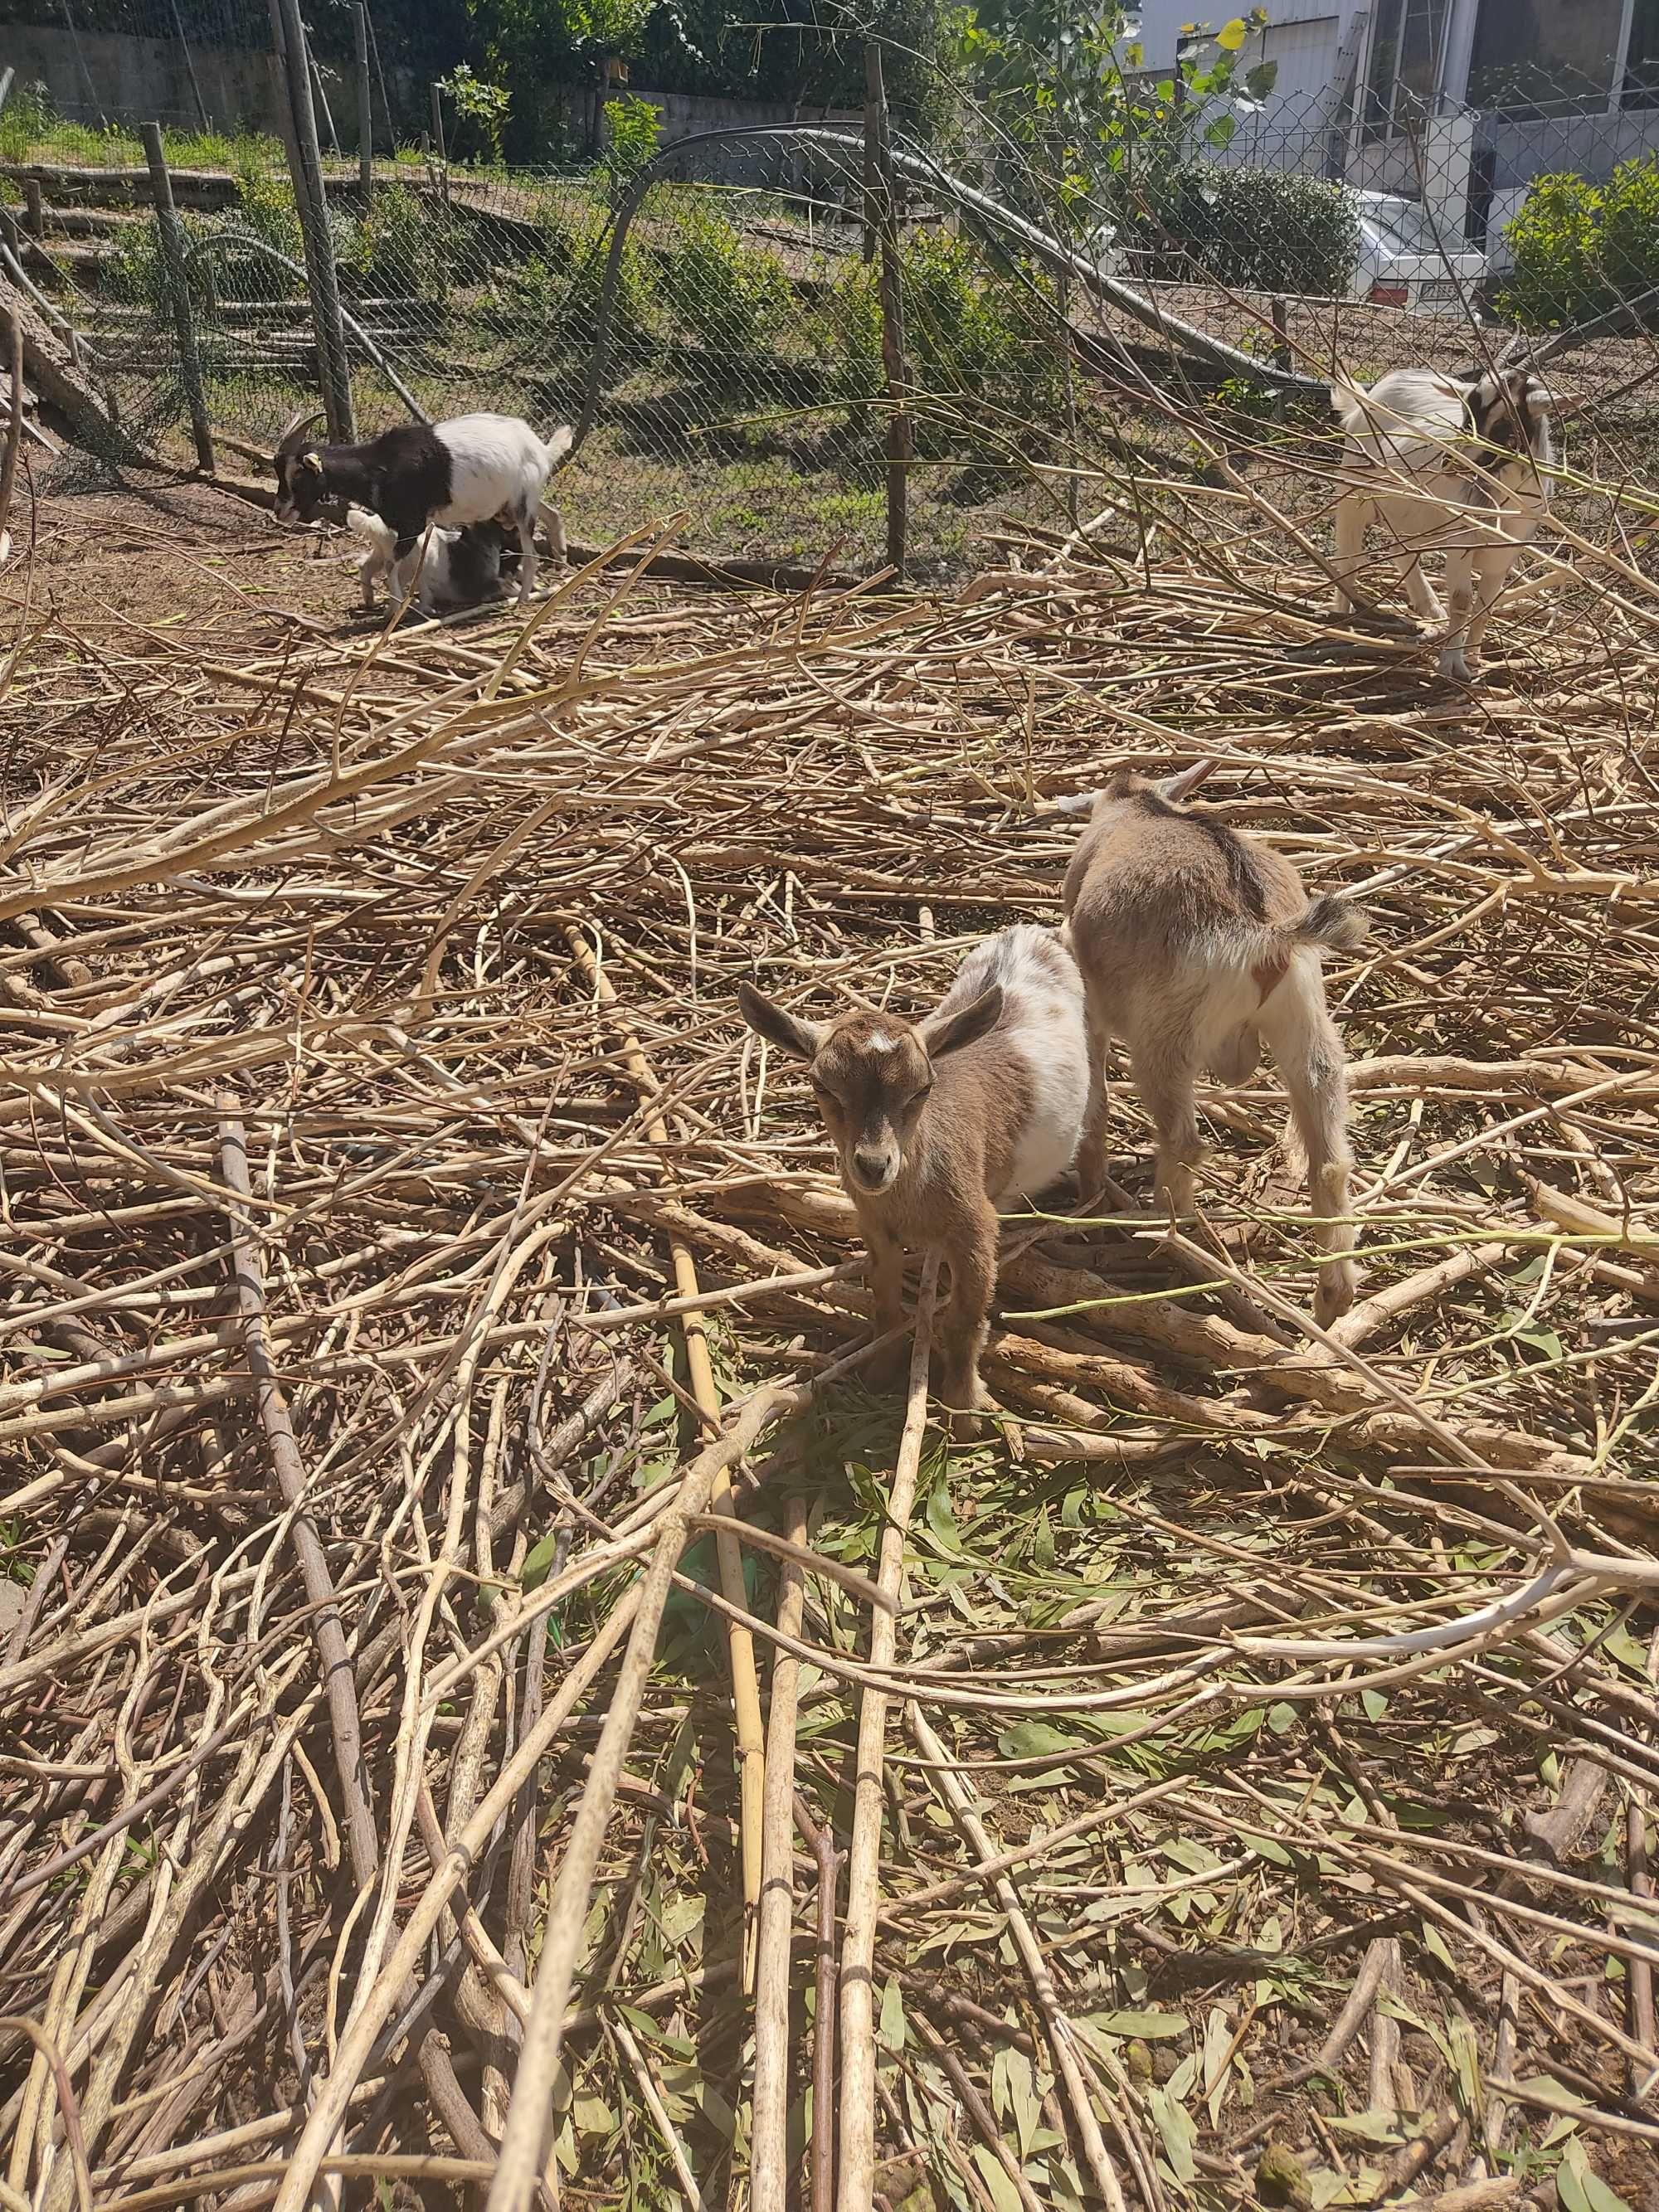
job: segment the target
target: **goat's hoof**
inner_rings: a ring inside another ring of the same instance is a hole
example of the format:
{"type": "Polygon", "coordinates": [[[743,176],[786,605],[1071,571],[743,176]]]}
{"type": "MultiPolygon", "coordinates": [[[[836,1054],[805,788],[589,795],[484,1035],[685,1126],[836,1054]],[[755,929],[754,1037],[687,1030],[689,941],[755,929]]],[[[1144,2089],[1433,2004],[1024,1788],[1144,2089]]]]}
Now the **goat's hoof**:
{"type": "Polygon", "coordinates": [[[1477,672],[1466,653],[1449,649],[1440,655],[1439,672],[1444,678],[1467,684],[1472,684],[1477,681],[1477,672]]]}
{"type": "Polygon", "coordinates": [[[995,1402],[975,1372],[950,1374],[941,1378],[934,1395],[948,1410],[948,1425],[953,1438],[958,1442],[974,1442],[985,1433],[984,1414],[994,1409],[995,1402]]]}
{"type": "Polygon", "coordinates": [[[1326,1263],[1321,1266],[1314,1304],[1314,1316],[1319,1326],[1327,1328],[1352,1309],[1358,1294],[1358,1273],[1353,1261],[1344,1259],[1326,1263]]]}

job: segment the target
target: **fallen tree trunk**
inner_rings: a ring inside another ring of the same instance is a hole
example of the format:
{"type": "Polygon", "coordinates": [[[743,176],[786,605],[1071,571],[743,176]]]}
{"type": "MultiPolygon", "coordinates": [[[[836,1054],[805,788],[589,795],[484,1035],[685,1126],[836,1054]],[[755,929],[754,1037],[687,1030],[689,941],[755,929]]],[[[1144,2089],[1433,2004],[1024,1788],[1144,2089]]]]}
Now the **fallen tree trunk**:
{"type": "Polygon", "coordinates": [[[40,400],[58,411],[80,444],[106,458],[122,463],[155,464],[112,420],[105,404],[71,360],[67,345],[54,334],[20,288],[0,268],[0,322],[9,311],[15,315],[21,333],[24,371],[40,400]]]}

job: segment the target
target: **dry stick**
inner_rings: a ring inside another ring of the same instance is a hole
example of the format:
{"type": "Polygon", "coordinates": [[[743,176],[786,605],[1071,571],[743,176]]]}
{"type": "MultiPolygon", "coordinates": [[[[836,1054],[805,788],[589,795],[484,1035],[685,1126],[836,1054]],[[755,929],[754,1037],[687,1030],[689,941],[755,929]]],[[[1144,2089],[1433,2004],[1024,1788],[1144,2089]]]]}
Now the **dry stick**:
{"type": "MultiPolygon", "coordinates": [[[[380,1862],[376,1832],[363,1787],[362,1732],[351,1665],[329,1570],[315,1522],[302,1504],[308,1482],[271,1352],[261,1263],[247,1218],[238,1211],[229,1216],[235,1243],[235,1277],[238,1303],[244,1319],[247,1356],[276,1486],[292,1519],[293,1539],[314,1622],[319,1658],[325,1680],[337,1769],[343,1794],[354,1878],[360,1889],[373,1881],[380,1862]]],[[[226,1184],[244,1200],[251,1200],[246,1136],[233,1099],[221,1096],[220,1164],[226,1184]]]]}
{"type": "MultiPolygon", "coordinates": [[[[1652,1966],[1648,1958],[1633,1954],[1628,1962],[1632,2037],[1646,2047],[1653,2048],[1656,2040],[1652,1966]]],[[[1630,1891],[1638,1899],[1650,1899],[1654,1893],[1645,1842],[1645,1818],[1643,1802],[1633,1797],[1626,1808],[1626,1868],[1630,1891]]],[[[1648,2070],[1631,2060],[1632,2090],[1638,2095],[1645,2093],[1648,2086],[1648,2070]]]]}
{"type": "Polygon", "coordinates": [[[811,2212],[833,2212],[835,2199],[835,2125],[837,2015],[836,1928],[838,1875],[842,1856],[836,1851],[831,1827],[815,1823],[798,1792],[793,1798],[794,1821],[815,1860],[817,1881],[815,1946],[816,1970],[811,2097],[812,2126],[811,2138],[811,2212]]]}
{"type": "MultiPolygon", "coordinates": [[[[752,1987],[757,1922],[761,1891],[765,1752],[753,1635],[741,1622],[727,1620],[726,1636],[741,1783],[741,1855],[745,1914],[744,1988],[752,1987]]],[[[719,1435],[720,1404],[702,1314],[689,1309],[683,1316],[683,1333],[692,1390],[710,1435],[719,1435]]],[[[733,1534],[721,1532],[715,1539],[723,1594],[736,1607],[747,1605],[740,1547],[733,1534]]],[[[601,1003],[614,1009],[617,997],[582,932],[571,924],[564,932],[572,951],[601,1003]]],[[[681,1235],[670,1231],[670,1249],[678,1293],[682,1299],[696,1300],[700,1287],[691,1248],[681,1235]]],[[[624,1028],[623,1060],[646,1100],[659,1087],[635,1034],[624,1028]]],[[[717,1471],[710,1501],[716,1515],[737,1517],[728,1463],[717,1471]]],[[[665,1121],[659,1114],[647,1122],[649,1142],[665,1150],[671,1139],[665,1121]]]]}
{"type": "MultiPolygon", "coordinates": [[[[763,1804],[762,1884],[755,1948],[755,2047],[750,2189],[751,2212],[784,2212],[787,2179],[787,2130],[789,2080],[790,1942],[794,1910],[793,1803],[799,1662],[787,1646],[780,1644],[774,1658],[769,1717],[763,1804]]],[[[781,1576],[776,1620],[781,1632],[799,1638],[803,1623],[805,1586],[800,1565],[787,1562],[781,1576]]],[[[789,1500],[787,1532],[792,1543],[804,1549],[806,1533],[806,1504],[799,1495],[789,1500]]]]}
{"type": "MultiPolygon", "coordinates": [[[[1060,2007],[1046,1962],[1008,1875],[994,1876],[994,1893],[1030,1980],[1094,2185],[1111,2212],[1127,2212],[1121,2188],[1090,2100],[1087,2084],[1073,2045],[1073,2030],[1060,2007]]],[[[975,1802],[915,1700],[906,1705],[906,1724],[922,1754],[936,1764],[935,1781],[981,1865],[998,1856],[975,1807],[975,1802]]]]}
{"type": "MultiPolygon", "coordinates": [[[[811,1400],[809,1389],[767,1386],[748,1399],[726,1436],[708,1446],[684,1470],[676,1503],[667,1510],[647,1571],[639,1585],[628,1646],[566,1847],[547,1917],[544,1943],[488,2212],[526,2212],[547,2157],[564,2018],[601,1846],[650,1674],[659,1630],[691,1516],[706,1508],[717,1474],[738,1460],[775,1417],[802,1409],[811,1400]]],[[[277,2212],[301,2212],[303,2192],[277,2205],[277,2212]]]]}
{"type": "Polygon", "coordinates": [[[374,1984],[347,2022],[331,2074],[319,2089],[303,2133],[291,2156],[273,2212],[305,2212],[315,2181],[379,2036],[402,2003],[409,1977],[416,1971],[455,1889],[465,1880],[492,1835],[639,1613],[641,1595],[638,1586],[618,1601],[582,1658],[570,1669],[556,1697],[525,1737],[447,1853],[435,1863],[428,1885],[374,1984]]]}
{"type": "Polygon", "coordinates": [[[21,320],[15,305],[9,308],[7,316],[9,376],[9,415],[6,428],[3,456],[0,458],[0,563],[8,558],[10,549],[9,522],[23,426],[23,343],[21,320]]]}
{"type": "MultiPolygon", "coordinates": [[[[875,2142],[875,2078],[873,1960],[879,1905],[879,1870],[884,1802],[884,1764],[888,1693],[867,1686],[861,1695],[856,1755],[853,1824],[848,1858],[848,1893],[839,1972],[841,2081],[836,2109],[838,2212],[871,2212],[874,2197],[875,2142]]],[[[939,1259],[935,1247],[924,1261],[910,1364],[907,1405],[882,1539],[878,1581],[890,1598],[902,1601],[905,1549],[927,1420],[928,1370],[939,1259]]],[[[894,1613],[881,1610],[872,1616],[870,1665],[890,1668],[896,1657],[896,1620],[894,1613]]],[[[826,2118],[814,2108],[815,2133],[826,2118]]]]}

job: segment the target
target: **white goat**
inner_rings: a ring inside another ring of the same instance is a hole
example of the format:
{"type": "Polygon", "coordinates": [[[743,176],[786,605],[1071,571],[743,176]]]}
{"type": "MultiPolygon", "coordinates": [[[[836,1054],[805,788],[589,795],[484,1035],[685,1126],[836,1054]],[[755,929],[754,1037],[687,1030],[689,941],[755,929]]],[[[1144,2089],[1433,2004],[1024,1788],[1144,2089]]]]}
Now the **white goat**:
{"type": "Polygon", "coordinates": [[[401,552],[392,526],[365,509],[354,506],[347,509],[347,529],[367,548],[357,569],[366,609],[374,605],[374,583],[384,575],[389,599],[396,606],[414,594],[420,612],[430,616],[440,604],[470,605],[498,595],[505,539],[500,522],[485,522],[459,530],[432,524],[401,552]]]}
{"type": "Polygon", "coordinates": [[[1352,902],[1328,895],[1310,905],[1295,868],[1273,849],[1181,805],[1210,769],[1206,762],[1158,785],[1121,771],[1104,789],[1062,802],[1061,811],[1091,815],[1065,878],[1066,933],[1082,975],[1087,1008],[1091,1083],[1078,1164],[1085,1191],[1100,1190],[1106,1178],[1104,1054],[1110,1036],[1127,1043],[1133,1083],[1158,1132],[1158,1190],[1177,1215],[1191,1211],[1194,1168],[1201,1158],[1194,1100],[1194,1077],[1205,1066],[1229,1084],[1249,1079],[1266,1036],[1289,1092],[1322,1251],[1315,1313],[1327,1323],[1352,1307],[1357,1286],[1350,1206],[1345,1052],[1325,1004],[1320,950],[1352,947],[1365,935],[1367,916],[1352,902]]]}
{"type": "Polygon", "coordinates": [[[998,1209],[1040,1193],[1066,1173],[1075,1152],[1091,1079],[1080,976],[1055,932],[1026,923],[983,941],[971,951],[937,1011],[917,1024],[890,1012],[858,1012],[823,1024],[805,1020],[741,983],[738,1001],[750,1028],[809,1064],[810,1079],[869,1254],[878,1328],[884,1332],[902,1323],[902,1250],[940,1244],[951,1271],[951,1297],[940,1316],[936,1395],[965,1414],[988,1403],[977,1373],[999,1259],[998,1209]]]}
{"type": "Polygon", "coordinates": [[[1363,564],[1364,532],[1370,521],[1381,520],[1401,557],[1401,579],[1414,611],[1437,626],[1445,613],[1423,569],[1423,555],[1439,547],[1447,550],[1450,623],[1439,654],[1441,672],[1467,683],[1474,680],[1473,662],[1514,559],[1537,532],[1551,494],[1554,453],[1548,392],[1535,375],[1518,368],[1465,380],[1418,368],[1390,372],[1368,390],[1341,383],[1332,387],[1332,404],[1346,434],[1342,465],[1345,485],[1336,507],[1334,557],[1340,611],[1352,610],[1352,586],[1363,564]]]}

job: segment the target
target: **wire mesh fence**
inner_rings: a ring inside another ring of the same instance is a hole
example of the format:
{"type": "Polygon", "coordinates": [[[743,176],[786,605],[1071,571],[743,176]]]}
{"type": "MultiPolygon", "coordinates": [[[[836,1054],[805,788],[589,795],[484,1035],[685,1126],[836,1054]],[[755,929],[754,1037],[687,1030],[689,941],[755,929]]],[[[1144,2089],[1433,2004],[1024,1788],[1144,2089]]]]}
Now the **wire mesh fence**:
{"type": "MultiPolygon", "coordinates": [[[[878,232],[858,134],[807,129],[748,133],[737,185],[728,142],[689,142],[635,194],[614,161],[580,171],[453,166],[415,151],[374,161],[367,191],[357,161],[325,157],[322,172],[360,430],[488,407],[586,428],[558,495],[579,540],[682,516],[684,544],[709,556],[875,568],[888,545],[890,416],[907,416],[907,559],[918,577],[942,577],[1066,535],[1104,505],[1126,514],[1126,544],[1158,507],[1159,483],[1213,476],[1229,454],[1286,469],[1287,512],[1316,514],[1317,492],[1289,481],[1297,453],[1331,428],[1322,387],[1411,364],[1462,369],[1623,308],[1623,325],[1575,347],[1570,380],[1583,398],[1567,517],[1598,534],[1650,470],[1659,433],[1659,356],[1647,327],[1658,276],[1659,112],[1404,114],[1382,127],[1322,100],[1278,100],[1127,137],[1079,184],[1026,148],[963,129],[946,159],[902,158],[890,245],[903,347],[899,384],[886,354],[878,232]]],[[[15,251],[138,443],[181,456],[185,395],[148,178],[127,135],[65,136],[26,91],[0,118],[1,185],[15,251]]],[[[319,396],[319,336],[293,180],[278,139],[171,140],[209,417],[234,447],[258,451],[319,396]]]]}

